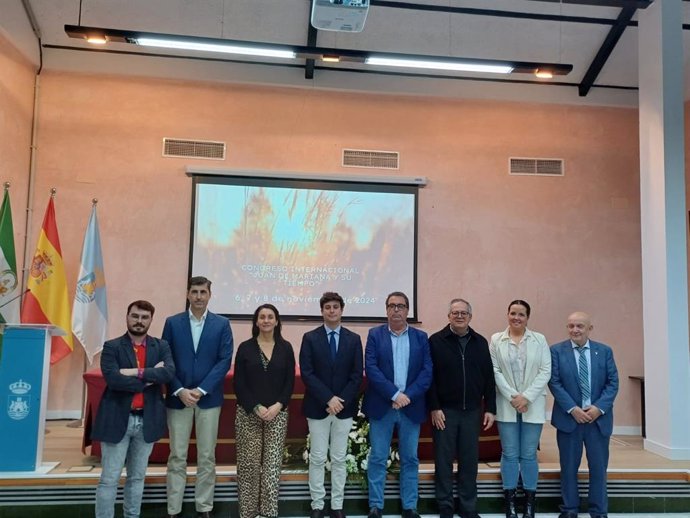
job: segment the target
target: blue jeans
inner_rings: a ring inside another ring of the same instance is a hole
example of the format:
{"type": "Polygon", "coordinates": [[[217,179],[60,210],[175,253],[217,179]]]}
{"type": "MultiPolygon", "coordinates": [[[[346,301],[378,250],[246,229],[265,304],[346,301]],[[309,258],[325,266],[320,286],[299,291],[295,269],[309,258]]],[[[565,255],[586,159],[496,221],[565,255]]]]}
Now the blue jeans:
{"type": "Polygon", "coordinates": [[[400,459],[400,491],[403,510],[416,509],[418,497],[418,470],[419,462],[417,454],[420,425],[409,419],[403,411],[391,409],[380,419],[370,419],[369,437],[371,448],[368,464],[369,506],[383,509],[387,461],[389,457],[391,441],[394,428],[397,428],[400,459]]]}
{"type": "Polygon", "coordinates": [[[501,474],[504,489],[516,489],[520,473],[522,474],[523,488],[527,490],[536,491],[539,473],[538,473],[537,450],[543,425],[535,423],[527,423],[522,421],[522,416],[518,414],[516,422],[505,422],[497,421],[502,449],[501,466],[501,474]]]}
{"type": "Polygon", "coordinates": [[[155,443],[145,443],[143,436],[143,417],[130,415],[127,430],[122,440],[118,443],[101,442],[102,459],[101,457],[102,472],[96,492],[95,518],[113,518],[118,484],[124,466],[128,467],[123,497],[123,504],[124,518],[139,518],[144,486],[145,475],[149,457],[155,443]]]}

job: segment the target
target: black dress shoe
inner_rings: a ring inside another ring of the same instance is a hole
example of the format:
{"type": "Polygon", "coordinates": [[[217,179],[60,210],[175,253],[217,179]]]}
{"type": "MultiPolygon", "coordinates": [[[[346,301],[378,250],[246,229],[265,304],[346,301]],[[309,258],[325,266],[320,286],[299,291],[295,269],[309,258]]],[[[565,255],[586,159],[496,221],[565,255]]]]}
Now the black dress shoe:
{"type": "Polygon", "coordinates": [[[416,509],[404,509],[402,512],[402,518],[421,518],[416,509]]]}
{"type": "Polygon", "coordinates": [[[207,511],[202,511],[204,512],[198,512],[197,515],[198,518],[212,518],[211,512],[207,511]]]}
{"type": "Polygon", "coordinates": [[[593,518],[608,518],[608,515],[606,514],[591,514],[590,517],[593,518]]]}
{"type": "Polygon", "coordinates": [[[375,507],[371,507],[368,516],[368,518],[382,518],[382,514],[381,509],[375,507]]]}
{"type": "Polygon", "coordinates": [[[166,518],[180,518],[180,514],[179,513],[177,514],[168,514],[167,513],[166,518]]]}
{"type": "Polygon", "coordinates": [[[343,510],[341,509],[332,509],[330,512],[330,518],[346,518],[346,516],[343,510]]]}
{"type": "Polygon", "coordinates": [[[558,518],[578,518],[578,514],[573,512],[561,512],[558,518]]]}
{"type": "Polygon", "coordinates": [[[323,509],[312,509],[311,513],[310,514],[310,518],[325,518],[325,514],[323,509]]]}

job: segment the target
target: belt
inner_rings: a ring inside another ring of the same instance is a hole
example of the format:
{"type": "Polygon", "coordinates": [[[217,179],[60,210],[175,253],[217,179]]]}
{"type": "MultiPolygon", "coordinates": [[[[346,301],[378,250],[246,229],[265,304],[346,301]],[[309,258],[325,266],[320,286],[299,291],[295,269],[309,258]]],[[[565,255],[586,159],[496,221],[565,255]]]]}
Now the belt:
{"type": "Polygon", "coordinates": [[[144,409],[142,408],[138,409],[131,409],[130,411],[130,415],[139,416],[143,416],[144,414],[144,409]]]}

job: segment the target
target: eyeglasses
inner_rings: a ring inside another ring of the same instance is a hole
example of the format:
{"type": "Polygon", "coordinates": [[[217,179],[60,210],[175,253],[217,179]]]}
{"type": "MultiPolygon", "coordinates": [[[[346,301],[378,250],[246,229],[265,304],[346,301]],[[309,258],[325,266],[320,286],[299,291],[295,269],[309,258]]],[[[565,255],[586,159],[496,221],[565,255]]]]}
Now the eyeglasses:
{"type": "Polygon", "coordinates": [[[450,316],[456,318],[460,316],[464,318],[468,317],[470,314],[469,312],[465,311],[452,311],[451,313],[450,311],[450,316]]]}
{"type": "Polygon", "coordinates": [[[390,303],[392,304],[387,304],[387,309],[391,311],[403,311],[409,307],[405,304],[394,304],[390,303]]]}

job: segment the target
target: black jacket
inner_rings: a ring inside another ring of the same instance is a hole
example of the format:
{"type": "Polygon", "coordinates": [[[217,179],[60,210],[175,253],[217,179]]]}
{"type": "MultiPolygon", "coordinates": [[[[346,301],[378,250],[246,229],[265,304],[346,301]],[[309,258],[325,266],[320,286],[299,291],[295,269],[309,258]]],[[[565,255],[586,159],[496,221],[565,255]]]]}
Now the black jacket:
{"type": "Polygon", "coordinates": [[[270,361],[265,371],[261,359],[260,347],[255,337],[240,344],[235,358],[234,381],[235,392],[238,404],[250,415],[257,403],[267,407],[277,402],[282,403],[284,411],[288,408],[294,387],[295,369],[295,360],[294,351],[290,343],[285,340],[276,340],[270,361]]]}
{"type": "Polygon", "coordinates": [[[169,382],[174,375],[175,369],[170,349],[166,341],[148,336],[146,344],[146,363],[141,380],[133,376],[125,376],[119,373],[121,368],[137,368],[137,363],[131,339],[127,333],[119,338],[105,342],[100,361],[102,373],[106,383],[106,388],[98,408],[91,439],[112,443],[120,443],[126,432],[134,393],[144,392],[143,434],[145,442],[155,442],[163,436],[167,428],[166,421],[166,412],[161,389],[162,385],[169,382]],[[165,362],[163,367],[153,368],[160,361],[165,362]]]}
{"type": "Polygon", "coordinates": [[[458,338],[448,326],[429,337],[433,366],[433,380],[427,395],[427,401],[430,411],[445,408],[452,408],[460,410],[473,410],[481,407],[483,398],[486,412],[496,414],[496,395],[493,368],[487,340],[469,327],[470,336],[464,355],[458,338]]]}

